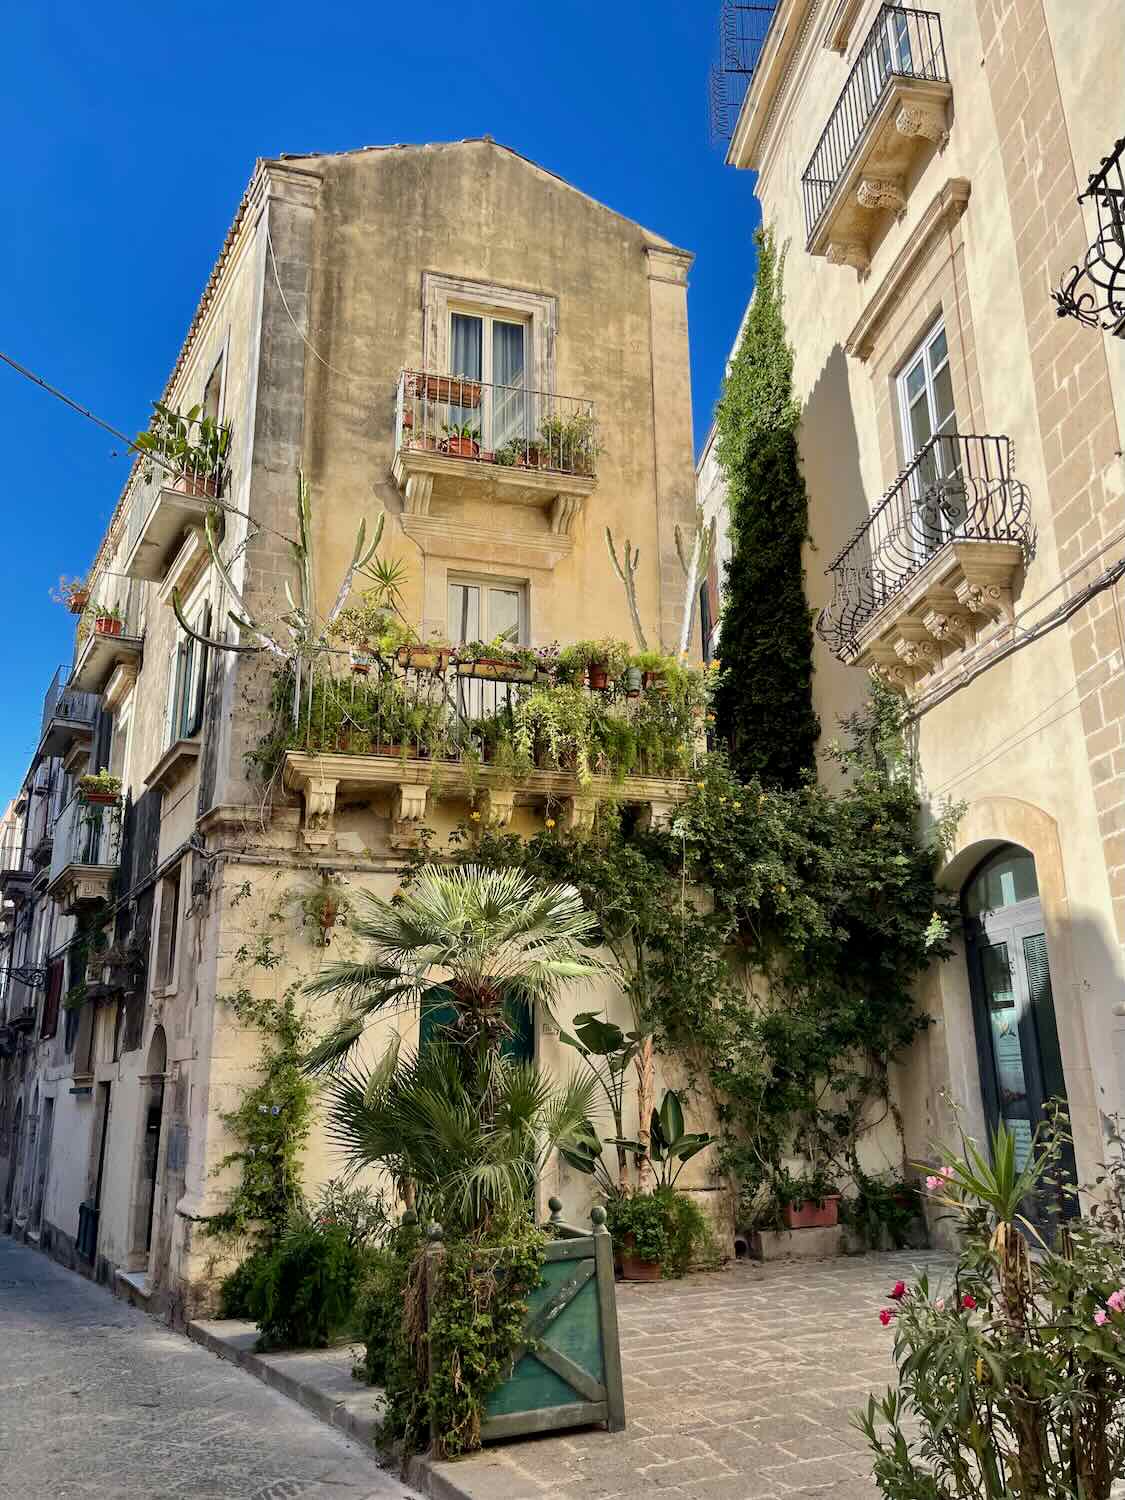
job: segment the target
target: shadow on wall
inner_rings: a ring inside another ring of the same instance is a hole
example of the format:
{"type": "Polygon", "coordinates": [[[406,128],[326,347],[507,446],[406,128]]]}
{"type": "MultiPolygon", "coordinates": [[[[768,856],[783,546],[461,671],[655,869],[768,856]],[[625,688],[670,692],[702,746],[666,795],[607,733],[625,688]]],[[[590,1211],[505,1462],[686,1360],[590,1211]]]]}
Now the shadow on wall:
{"type": "MultiPolygon", "coordinates": [[[[835,345],[807,398],[798,435],[802,467],[808,492],[811,545],[805,550],[806,594],[814,616],[832,600],[832,581],[824,570],[869,513],[869,503],[862,478],[846,356],[841,345],[835,345]]],[[[839,718],[853,711],[862,702],[867,690],[867,674],[841,663],[817,636],[814,640],[814,705],[821,719],[822,739],[836,737],[839,718]]],[[[834,772],[829,765],[822,770],[830,781],[834,772]]]]}

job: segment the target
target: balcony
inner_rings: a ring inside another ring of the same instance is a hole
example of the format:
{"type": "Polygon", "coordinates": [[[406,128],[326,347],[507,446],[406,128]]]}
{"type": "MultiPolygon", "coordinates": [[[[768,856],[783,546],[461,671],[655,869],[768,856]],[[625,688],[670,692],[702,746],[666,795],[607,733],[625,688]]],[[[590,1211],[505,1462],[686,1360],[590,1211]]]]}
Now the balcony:
{"type": "Polygon", "coordinates": [[[120,858],[122,819],[120,801],[109,803],[87,802],[76,796],[63,810],[55,826],[47,893],[66,915],[77,915],[92,904],[108,899],[112,892],[120,858]]]}
{"type": "Polygon", "coordinates": [[[354,833],[336,835],[336,799],[376,803],[389,820],[391,847],[409,847],[437,800],[461,801],[473,809],[471,818],[492,827],[508,827],[518,806],[548,811],[560,828],[591,828],[599,802],[610,800],[639,806],[649,825],[665,824],[688,794],[697,753],[706,746],[704,674],[674,667],[645,686],[639,670],[596,689],[543,654],[545,665],[468,658],[455,652],[405,647],[393,656],[369,655],[349,669],[347,660],[326,660],[294,684],[292,727],[282,762],[285,785],[304,799],[303,836],[307,848],[361,848],[354,833]]]}
{"type": "Polygon", "coordinates": [[[64,755],[74,743],[91,739],[100,703],[99,694],[92,692],[85,692],[69,686],[70,670],[67,666],[59,666],[45,695],[41,723],[41,736],[37,756],[52,757],[64,755]]]}
{"type": "Polygon", "coordinates": [[[946,434],[933,438],[898,479],[827,571],[833,578],[833,599],[817,620],[817,632],[841,661],[878,670],[888,683],[906,694],[915,691],[925,679],[965,653],[997,623],[1013,620],[1013,595],[1034,545],[1026,488],[1012,475],[1012,443],[1005,437],[946,434]]]}
{"type": "Polygon", "coordinates": [[[872,231],[886,211],[899,215],[905,208],[910,170],[917,156],[931,143],[943,144],[947,137],[947,107],[952,95],[946,64],[940,17],[936,12],[882,5],[802,178],[808,251],[837,264],[849,264],[864,273],[870,264],[872,231]]]}
{"type": "Polygon", "coordinates": [[[117,666],[139,667],[143,646],[139,623],[139,599],[136,592],[130,588],[126,606],[119,620],[96,618],[79,645],[69,684],[74,691],[96,695],[102,693],[117,666]]]}
{"type": "Polygon", "coordinates": [[[1096,201],[1098,215],[1098,235],[1080,264],[1072,267],[1053,294],[1059,316],[1072,316],[1087,327],[1105,330],[1120,338],[1125,338],[1125,150],[1124,137],[1117,141],[1111,154],[1102,160],[1099,170],[1089,176],[1087,190],[1079,195],[1078,202],[1096,201]]]}
{"type": "Polygon", "coordinates": [[[551,533],[569,538],[574,520],[597,485],[597,429],[594,405],[590,401],[448,375],[403,370],[398,387],[393,475],[404,497],[403,528],[423,531],[433,502],[471,500],[493,504],[532,507],[546,512],[551,533]]]}
{"type": "Polygon", "coordinates": [[[128,509],[127,552],[123,570],[128,577],[143,581],[160,581],[179,549],[186,532],[193,527],[202,529],[206,515],[223,495],[229,478],[227,459],[230,448],[231,429],[208,418],[186,418],[170,412],[161,417],[158,411],[152,430],[137,441],[147,445],[147,451],[134,475],[128,509]]]}

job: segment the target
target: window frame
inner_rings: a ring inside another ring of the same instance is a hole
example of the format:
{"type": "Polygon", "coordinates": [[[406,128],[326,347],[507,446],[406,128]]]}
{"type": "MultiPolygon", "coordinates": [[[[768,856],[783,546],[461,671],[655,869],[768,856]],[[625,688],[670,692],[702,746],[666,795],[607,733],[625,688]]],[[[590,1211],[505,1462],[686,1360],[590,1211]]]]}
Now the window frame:
{"type": "Polygon", "coordinates": [[[449,570],[446,575],[445,620],[447,637],[452,645],[462,644],[457,638],[450,619],[449,592],[453,586],[476,587],[482,591],[478,618],[480,633],[477,638],[483,642],[491,641],[497,632],[486,628],[485,615],[487,590],[492,589],[518,593],[519,598],[519,627],[516,639],[510,643],[514,646],[527,646],[530,642],[530,590],[528,580],[449,570]]]}
{"type": "Polygon", "coordinates": [[[924,336],[917,341],[899,368],[895,379],[899,424],[899,435],[904,465],[913,463],[921,450],[916,447],[910,417],[911,406],[907,386],[908,377],[920,364],[923,372],[923,391],[925,395],[931,433],[929,442],[940,433],[957,432],[956,402],[953,390],[952,356],[944,312],[940,312],[924,336]],[[936,379],[943,369],[948,369],[950,378],[951,410],[944,422],[938,423],[935,388],[936,379]],[[946,347],[944,359],[936,370],[931,369],[929,354],[933,345],[941,335],[945,337],[946,347]]]}
{"type": "MultiPolygon", "coordinates": [[[[163,739],[164,751],[183,740],[195,741],[201,736],[204,719],[207,675],[210,662],[210,649],[177,626],[176,638],[169,649],[163,739]]],[[[208,635],[211,622],[211,608],[208,577],[200,581],[184,606],[184,617],[200,635],[208,635]]]]}
{"type": "Polygon", "coordinates": [[[184,864],[182,860],[161,877],[159,884],[159,906],[156,916],[156,941],[153,954],[154,970],[152,989],[154,993],[164,994],[178,989],[178,968],[180,957],[179,929],[182,924],[182,883],[184,864]],[[168,903],[171,896],[170,921],[168,903]]]}

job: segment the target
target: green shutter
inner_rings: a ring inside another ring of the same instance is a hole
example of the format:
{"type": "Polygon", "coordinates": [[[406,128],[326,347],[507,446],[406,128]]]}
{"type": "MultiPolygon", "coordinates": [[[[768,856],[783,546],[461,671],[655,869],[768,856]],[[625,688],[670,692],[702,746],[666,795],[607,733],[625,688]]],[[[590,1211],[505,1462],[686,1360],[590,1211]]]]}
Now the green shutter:
{"type": "MultiPolygon", "coordinates": [[[[446,987],[438,985],[428,990],[423,997],[420,1017],[419,1040],[419,1052],[435,1038],[435,1034],[454,1023],[457,1014],[452,995],[446,987]]],[[[509,1002],[506,1013],[513,1032],[502,1044],[502,1054],[518,1062],[534,1061],[534,1029],[530,1006],[525,1001],[509,1002]]]]}

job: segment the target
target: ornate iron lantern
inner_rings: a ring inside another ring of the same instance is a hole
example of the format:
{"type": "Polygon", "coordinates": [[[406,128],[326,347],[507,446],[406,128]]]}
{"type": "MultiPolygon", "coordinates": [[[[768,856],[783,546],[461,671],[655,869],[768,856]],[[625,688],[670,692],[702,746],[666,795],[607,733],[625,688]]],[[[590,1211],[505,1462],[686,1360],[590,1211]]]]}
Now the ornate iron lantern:
{"type": "Polygon", "coordinates": [[[1078,197],[1079,204],[1092,198],[1097,201],[1099,222],[1098,237],[1089,249],[1082,263],[1072,267],[1052,294],[1059,316],[1073,316],[1088,327],[1106,329],[1118,337],[1125,337],[1125,174],[1122,163],[1125,141],[1124,137],[1116,142],[1113,152],[1102,160],[1099,170],[1090,175],[1087,190],[1078,197]]]}

